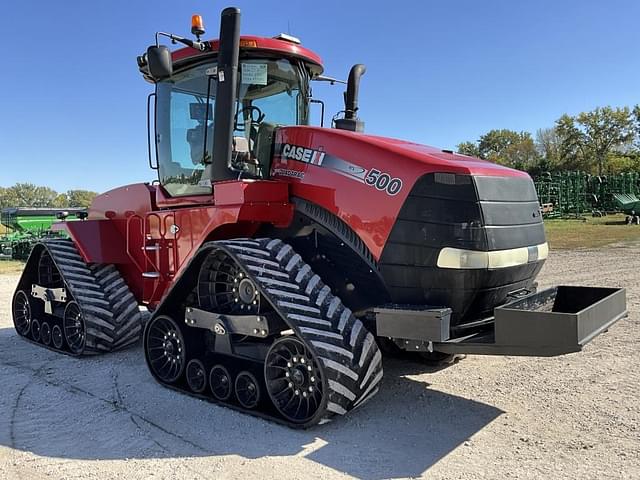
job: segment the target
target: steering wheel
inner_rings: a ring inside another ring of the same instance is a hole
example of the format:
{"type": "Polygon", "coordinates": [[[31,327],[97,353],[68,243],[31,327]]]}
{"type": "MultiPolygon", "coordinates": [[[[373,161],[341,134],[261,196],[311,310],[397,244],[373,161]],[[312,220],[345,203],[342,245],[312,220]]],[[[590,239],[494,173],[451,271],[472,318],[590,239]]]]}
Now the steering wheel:
{"type": "Polygon", "coordinates": [[[259,108],[255,106],[249,106],[239,109],[234,118],[234,129],[237,131],[245,131],[245,123],[244,118],[248,116],[251,120],[251,124],[259,124],[264,120],[265,116],[259,108]],[[242,114],[242,121],[239,123],[240,117],[242,114]]]}

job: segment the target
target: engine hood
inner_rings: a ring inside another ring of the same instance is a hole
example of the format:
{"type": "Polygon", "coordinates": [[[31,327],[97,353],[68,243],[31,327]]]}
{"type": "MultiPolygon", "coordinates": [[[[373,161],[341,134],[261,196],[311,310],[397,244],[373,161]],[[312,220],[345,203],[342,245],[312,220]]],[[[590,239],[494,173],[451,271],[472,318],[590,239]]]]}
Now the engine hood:
{"type": "Polygon", "coordinates": [[[401,158],[424,165],[428,171],[444,171],[461,174],[496,176],[517,176],[528,177],[527,173],[473,157],[425,145],[403,140],[336,129],[297,126],[284,128],[287,132],[291,132],[293,137],[303,140],[306,145],[313,145],[326,151],[339,155],[344,151],[350,152],[349,157],[353,155],[381,156],[386,157],[390,154],[397,160],[401,158]]]}

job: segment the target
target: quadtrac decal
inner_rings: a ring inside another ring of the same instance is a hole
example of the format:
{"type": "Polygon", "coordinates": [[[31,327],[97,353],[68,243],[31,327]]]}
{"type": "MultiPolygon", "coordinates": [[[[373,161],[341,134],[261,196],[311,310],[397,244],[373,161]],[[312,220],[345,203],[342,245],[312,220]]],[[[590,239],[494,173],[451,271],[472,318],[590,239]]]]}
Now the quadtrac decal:
{"type": "Polygon", "coordinates": [[[305,174],[301,171],[293,170],[285,168],[276,167],[273,171],[273,174],[276,175],[293,178],[303,179],[305,174]]]}
{"type": "MultiPolygon", "coordinates": [[[[314,165],[327,169],[356,181],[372,187],[391,196],[398,194],[401,190],[403,186],[402,180],[389,174],[376,169],[370,169],[370,170],[327,153],[321,150],[316,150],[290,144],[283,144],[281,150],[281,157],[280,162],[286,164],[288,160],[291,160],[314,165]]],[[[301,171],[294,175],[282,168],[274,168],[274,174],[292,177],[303,178],[304,174],[300,175],[301,171]]]]}

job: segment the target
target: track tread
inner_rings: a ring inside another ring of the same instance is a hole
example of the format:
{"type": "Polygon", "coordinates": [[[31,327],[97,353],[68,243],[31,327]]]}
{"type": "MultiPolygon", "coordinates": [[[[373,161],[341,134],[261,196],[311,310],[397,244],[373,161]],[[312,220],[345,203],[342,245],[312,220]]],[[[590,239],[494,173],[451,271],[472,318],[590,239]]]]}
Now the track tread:
{"type": "Polygon", "coordinates": [[[88,264],[82,259],[72,239],[54,239],[40,242],[51,257],[73,299],[79,306],[85,322],[85,347],[80,355],[90,355],[118,350],[137,342],[141,336],[143,323],[146,318],[141,313],[136,300],[114,265],[96,264],[88,264]]]}
{"type": "Polygon", "coordinates": [[[240,239],[215,243],[227,247],[259,285],[263,293],[297,335],[315,354],[324,367],[324,373],[327,378],[328,398],[325,415],[316,421],[322,423],[334,414],[343,415],[373,396],[383,375],[382,357],[373,336],[342,302],[289,245],[279,239],[240,239]]]}

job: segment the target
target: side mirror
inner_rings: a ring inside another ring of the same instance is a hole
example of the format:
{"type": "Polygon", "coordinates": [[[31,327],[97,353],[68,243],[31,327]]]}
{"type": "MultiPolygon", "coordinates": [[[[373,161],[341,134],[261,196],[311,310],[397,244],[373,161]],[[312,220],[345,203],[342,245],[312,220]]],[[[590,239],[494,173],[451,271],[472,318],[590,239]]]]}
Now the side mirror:
{"type": "Polygon", "coordinates": [[[173,72],[173,66],[171,53],[168,47],[164,46],[150,46],[147,50],[147,59],[150,75],[157,80],[161,80],[170,77],[173,72]]]}

